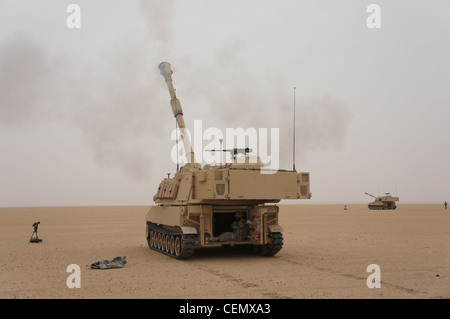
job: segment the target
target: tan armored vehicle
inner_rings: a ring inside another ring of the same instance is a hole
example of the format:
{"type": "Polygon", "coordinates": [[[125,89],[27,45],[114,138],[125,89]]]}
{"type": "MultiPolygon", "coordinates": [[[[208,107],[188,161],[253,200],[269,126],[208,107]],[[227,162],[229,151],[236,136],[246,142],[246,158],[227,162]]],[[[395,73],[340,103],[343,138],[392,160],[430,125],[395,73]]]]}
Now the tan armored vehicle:
{"type": "Polygon", "coordinates": [[[179,128],[182,142],[187,155],[187,163],[172,176],[162,180],[154,196],[155,206],[151,207],[146,216],[146,237],[150,248],[175,258],[182,259],[189,258],[197,247],[218,246],[230,246],[243,247],[255,253],[266,256],[273,256],[281,250],[283,245],[282,229],[278,222],[279,207],[275,204],[282,199],[311,199],[309,173],[284,170],[272,171],[270,175],[262,173],[265,169],[261,162],[252,163],[248,159],[249,148],[228,150],[234,155],[234,162],[214,166],[207,164],[203,166],[195,161],[195,156],[188,137],[183,117],[183,112],[172,83],[172,71],[169,63],[163,62],[158,66],[168,86],[171,99],[170,103],[179,128]],[[236,159],[240,154],[245,157],[245,161],[236,159]]]}
{"type": "Polygon", "coordinates": [[[376,197],[366,192],[365,194],[375,198],[375,201],[368,204],[368,208],[374,210],[394,210],[397,208],[395,202],[400,200],[398,199],[400,198],[391,196],[390,193],[385,193],[386,196],[382,196],[376,197]]]}

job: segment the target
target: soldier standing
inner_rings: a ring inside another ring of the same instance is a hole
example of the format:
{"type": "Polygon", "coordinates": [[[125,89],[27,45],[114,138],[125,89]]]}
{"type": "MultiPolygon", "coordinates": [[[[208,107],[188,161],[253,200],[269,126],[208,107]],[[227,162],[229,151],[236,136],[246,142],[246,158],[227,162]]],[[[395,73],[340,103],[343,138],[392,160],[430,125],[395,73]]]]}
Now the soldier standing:
{"type": "Polygon", "coordinates": [[[445,200],[444,205],[445,209],[447,209],[447,202],[445,200]]]}

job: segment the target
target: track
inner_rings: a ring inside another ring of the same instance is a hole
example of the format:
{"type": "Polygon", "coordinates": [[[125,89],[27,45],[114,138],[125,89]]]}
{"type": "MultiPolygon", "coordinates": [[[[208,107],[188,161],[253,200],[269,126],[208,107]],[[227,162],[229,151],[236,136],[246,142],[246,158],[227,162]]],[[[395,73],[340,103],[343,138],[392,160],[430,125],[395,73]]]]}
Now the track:
{"type": "Polygon", "coordinates": [[[269,236],[272,240],[271,244],[267,244],[259,246],[253,246],[254,250],[256,250],[255,253],[262,256],[273,256],[275,255],[282,249],[283,245],[283,238],[282,233],[276,232],[278,233],[270,233],[269,236]]]}
{"type": "MultiPolygon", "coordinates": [[[[148,232],[147,242],[150,249],[154,250],[174,258],[177,259],[186,259],[192,256],[195,250],[195,241],[196,235],[186,235],[179,232],[170,231],[150,222],[147,222],[148,232]]],[[[262,256],[274,256],[283,248],[283,238],[282,233],[270,233],[268,237],[272,239],[271,243],[262,245],[236,245],[232,247],[262,256]]]]}
{"type": "Polygon", "coordinates": [[[238,245],[232,246],[232,248],[246,251],[257,255],[264,256],[268,256],[268,257],[276,255],[282,249],[283,245],[283,238],[282,233],[278,232],[274,233],[270,233],[268,237],[272,239],[272,243],[261,245],[238,245]]]}
{"type": "Polygon", "coordinates": [[[160,227],[153,223],[147,222],[148,232],[147,242],[150,249],[160,252],[176,259],[185,259],[191,257],[195,250],[194,243],[195,245],[195,235],[186,235],[178,232],[170,231],[166,229],[160,227]]]}
{"type": "Polygon", "coordinates": [[[370,205],[368,206],[370,210],[394,210],[396,209],[396,205],[395,207],[391,207],[377,206],[372,206],[370,205]]]}

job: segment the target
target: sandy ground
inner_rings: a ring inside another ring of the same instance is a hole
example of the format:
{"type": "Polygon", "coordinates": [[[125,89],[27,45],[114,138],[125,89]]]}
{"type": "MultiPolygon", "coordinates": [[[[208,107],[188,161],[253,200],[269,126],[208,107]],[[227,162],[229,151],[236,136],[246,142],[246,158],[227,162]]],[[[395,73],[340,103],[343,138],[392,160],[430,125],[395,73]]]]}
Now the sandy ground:
{"type": "Polygon", "coordinates": [[[409,205],[400,203],[397,211],[369,211],[366,205],[347,205],[347,210],[341,205],[282,205],[280,212],[280,223],[284,229],[284,249],[274,257],[261,257],[223,248],[199,248],[191,259],[180,261],[148,249],[145,238],[145,217],[148,207],[63,207],[41,208],[0,208],[0,298],[87,298],[91,299],[114,298],[187,299],[256,298],[260,299],[359,298],[377,299],[382,298],[450,298],[450,210],[444,210],[443,205],[409,205]],[[102,259],[111,259],[117,256],[127,256],[128,263],[124,269],[92,270],[89,265],[102,259]],[[371,264],[380,265],[381,288],[368,289],[366,282],[369,274],[366,267],[371,264]],[[81,269],[81,288],[68,288],[66,282],[70,274],[66,268],[71,264],[78,264],[81,269]],[[44,242],[37,244],[29,243],[34,221],[40,221],[39,236],[44,242]]]}

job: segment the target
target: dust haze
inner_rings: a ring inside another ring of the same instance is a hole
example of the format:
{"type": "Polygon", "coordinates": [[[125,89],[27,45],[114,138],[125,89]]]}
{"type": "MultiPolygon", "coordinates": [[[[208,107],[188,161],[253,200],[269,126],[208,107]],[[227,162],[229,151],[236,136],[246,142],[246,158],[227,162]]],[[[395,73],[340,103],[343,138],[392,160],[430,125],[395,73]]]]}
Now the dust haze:
{"type": "MultiPolygon", "coordinates": [[[[152,194],[160,180],[175,167],[168,154],[175,142],[169,138],[175,124],[170,108],[168,91],[157,67],[161,61],[172,63],[174,84],[183,109],[188,128],[193,128],[194,120],[203,119],[203,128],[280,128],[280,168],[292,168],[292,155],[294,87],[296,87],[296,165],[299,170],[311,172],[314,201],[331,202],[345,198],[354,202],[367,201],[362,192],[392,192],[393,185],[398,185],[405,195],[400,199],[429,201],[445,199],[450,177],[446,163],[449,158],[448,126],[443,120],[448,117],[449,94],[443,89],[449,78],[449,62],[443,58],[450,51],[448,22],[441,13],[446,5],[443,1],[429,10],[416,3],[409,7],[382,1],[384,23],[381,30],[367,30],[365,5],[355,2],[339,6],[329,2],[330,7],[290,1],[284,4],[257,3],[236,5],[151,0],[153,1],[108,2],[109,13],[105,15],[103,3],[81,2],[82,29],[70,30],[64,25],[66,3],[48,1],[31,8],[41,13],[46,23],[36,24],[31,11],[23,10],[26,2],[1,4],[0,9],[10,14],[0,24],[0,121],[5,154],[1,162],[8,180],[20,175],[22,181],[37,163],[31,155],[25,159],[14,152],[14,143],[53,127],[62,140],[67,135],[65,146],[76,151],[81,163],[90,163],[72,174],[84,174],[85,190],[66,198],[62,203],[82,203],[90,187],[98,189],[104,184],[115,185],[109,196],[106,190],[102,198],[89,204],[151,203],[152,194]],[[422,194],[422,188],[412,182],[411,170],[418,168],[424,173],[431,158],[434,162],[431,171],[417,176],[420,180],[429,179],[429,195],[422,194]],[[339,193],[328,179],[340,179],[351,175],[351,183],[339,193]],[[412,156],[416,149],[415,142],[421,142],[428,155],[412,156]],[[416,25],[407,24],[421,11],[424,19],[416,25]],[[372,152],[375,146],[389,152],[372,152]],[[417,50],[423,42],[429,50],[417,50]],[[419,132],[420,123],[427,123],[419,132]]],[[[21,205],[20,190],[32,192],[10,181],[0,188],[6,195],[0,205],[21,205]]],[[[55,154],[39,154],[42,169],[49,178],[58,174],[52,163],[58,150],[55,145],[55,154]]],[[[31,205],[53,205],[34,191],[27,202],[31,205]]],[[[33,190],[39,188],[39,179],[31,180],[33,190]]],[[[70,155],[57,154],[62,162],[70,155]]],[[[55,135],[48,130],[49,144],[55,135]]],[[[49,194],[56,183],[47,184],[49,194]]]]}

